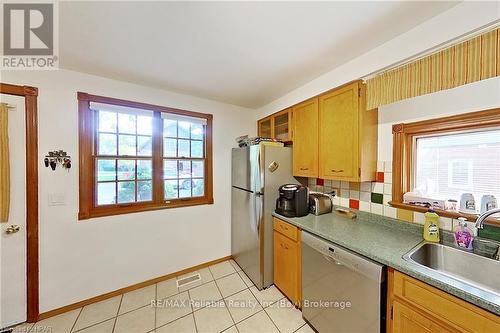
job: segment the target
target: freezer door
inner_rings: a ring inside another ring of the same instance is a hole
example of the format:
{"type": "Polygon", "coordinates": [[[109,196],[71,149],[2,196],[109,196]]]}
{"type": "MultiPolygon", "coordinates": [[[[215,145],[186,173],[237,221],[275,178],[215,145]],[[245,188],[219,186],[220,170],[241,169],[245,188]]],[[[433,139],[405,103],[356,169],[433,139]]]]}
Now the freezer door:
{"type": "Polygon", "coordinates": [[[243,148],[232,148],[232,186],[247,190],[251,190],[251,185],[250,172],[251,168],[250,161],[250,147],[243,148]]]}
{"type": "Polygon", "coordinates": [[[231,219],[232,223],[231,234],[231,239],[232,255],[234,259],[258,288],[262,289],[262,263],[261,259],[262,253],[262,243],[261,241],[263,232],[262,223],[262,197],[251,192],[232,187],[232,214],[231,219]]]}

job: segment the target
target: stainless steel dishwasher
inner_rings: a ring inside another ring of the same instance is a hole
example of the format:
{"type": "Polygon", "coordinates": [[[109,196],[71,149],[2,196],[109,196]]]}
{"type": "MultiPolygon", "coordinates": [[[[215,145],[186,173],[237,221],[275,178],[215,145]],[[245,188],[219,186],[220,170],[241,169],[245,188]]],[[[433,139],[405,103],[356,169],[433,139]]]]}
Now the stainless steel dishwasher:
{"type": "Polygon", "coordinates": [[[352,333],[381,332],[385,331],[385,271],[384,266],[339,246],[306,232],[302,230],[302,267],[303,317],[318,332],[323,333],[330,332],[341,333],[348,332],[352,333]]]}

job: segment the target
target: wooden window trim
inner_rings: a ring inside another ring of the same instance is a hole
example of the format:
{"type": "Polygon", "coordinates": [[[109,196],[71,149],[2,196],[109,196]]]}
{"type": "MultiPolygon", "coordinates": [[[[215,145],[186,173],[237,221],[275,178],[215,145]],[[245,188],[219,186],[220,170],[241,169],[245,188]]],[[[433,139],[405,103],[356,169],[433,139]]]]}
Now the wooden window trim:
{"type": "Polygon", "coordinates": [[[89,94],[77,92],[79,120],[79,211],[78,220],[83,220],[92,218],[149,211],[208,204],[213,204],[213,145],[212,141],[213,131],[213,116],[209,114],[183,110],[167,107],[89,94]],[[93,112],[90,108],[90,101],[154,111],[154,117],[158,117],[162,112],[206,119],[207,123],[206,127],[205,148],[206,155],[205,162],[205,196],[199,197],[164,200],[163,187],[157,184],[163,184],[163,164],[162,139],[160,121],[153,121],[153,200],[149,202],[138,202],[105,206],[95,206],[95,191],[94,142],[95,128],[93,112]]]}
{"type": "MultiPolygon", "coordinates": [[[[403,194],[410,191],[412,187],[413,161],[413,144],[415,137],[425,135],[450,133],[458,131],[473,130],[477,130],[494,127],[500,127],[500,108],[486,110],[456,115],[409,123],[401,123],[392,125],[393,141],[393,155],[392,186],[392,199],[389,203],[393,207],[422,212],[426,212],[428,208],[403,203],[403,194]]],[[[436,209],[438,215],[452,218],[465,217],[470,221],[475,221],[478,215],[466,214],[436,209]]],[[[500,221],[489,217],[486,222],[489,224],[500,226],[500,221]]]]}

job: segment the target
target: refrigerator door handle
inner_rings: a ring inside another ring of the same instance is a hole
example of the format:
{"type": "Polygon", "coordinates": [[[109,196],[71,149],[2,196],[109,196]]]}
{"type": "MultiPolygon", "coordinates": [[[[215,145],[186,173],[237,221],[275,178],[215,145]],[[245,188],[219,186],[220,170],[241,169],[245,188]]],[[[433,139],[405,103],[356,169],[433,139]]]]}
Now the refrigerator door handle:
{"type": "Polygon", "coordinates": [[[263,196],[261,192],[255,194],[254,199],[255,200],[254,205],[255,220],[257,232],[258,237],[260,238],[260,231],[262,220],[263,215],[262,206],[263,196]]]}

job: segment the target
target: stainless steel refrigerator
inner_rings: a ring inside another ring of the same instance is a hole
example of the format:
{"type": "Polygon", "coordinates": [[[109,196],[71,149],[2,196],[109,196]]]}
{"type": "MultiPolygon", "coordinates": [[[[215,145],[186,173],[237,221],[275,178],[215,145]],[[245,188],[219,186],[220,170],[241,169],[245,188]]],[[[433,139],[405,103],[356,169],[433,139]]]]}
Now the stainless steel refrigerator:
{"type": "Polygon", "coordinates": [[[290,183],[299,183],[292,177],[292,149],[287,147],[278,147],[266,145],[255,145],[250,147],[240,148],[233,148],[232,153],[232,190],[231,216],[232,222],[231,235],[232,255],[234,259],[253,282],[259,290],[273,285],[273,230],[272,215],[278,195],[278,189],[280,185],[290,183]]]}

